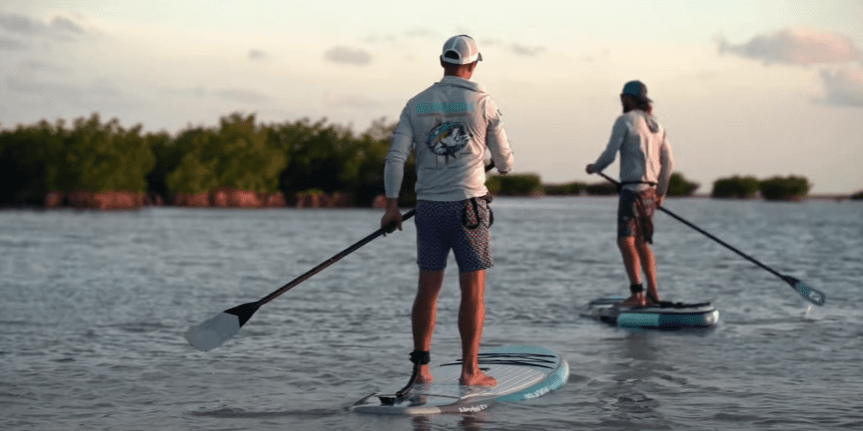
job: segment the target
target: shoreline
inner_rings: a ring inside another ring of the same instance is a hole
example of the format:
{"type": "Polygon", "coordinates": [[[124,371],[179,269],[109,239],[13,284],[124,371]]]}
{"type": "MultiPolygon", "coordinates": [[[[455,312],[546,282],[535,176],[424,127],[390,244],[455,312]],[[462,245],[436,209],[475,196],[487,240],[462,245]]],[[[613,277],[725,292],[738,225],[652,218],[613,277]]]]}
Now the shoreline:
{"type": "MultiPolygon", "coordinates": [[[[289,202],[282,192],[272,193],[263,193],[220,188],[211,191],[197,194],[176,193],[168,203],[160,194],[116,191],[99,193],[87,192],[75,192],[64,194],[57,192],[48,192],[43,199],[32,199],[15,204],[0,205],[0,210],[17,209],[52,210],[109,211],[135,210],[152,207],[231,209],[262,209],[275,208],[310,209],[333,208],[384,208],[385,198],[381,195],[377,196],[371,205],[353,205],[350,195],[343,193],[295,193],[289,202]]],[[[792,199],[768,200],[760,197],[748,198],[715,198],[705,194],[670,197],[674,199],[710,199],[734,201],[755,201],[796,203],[808,201],[863,201],[863,199],[853,199],[853,195],[819,194],[792,199]]],[[[598,198],[616,198],[616,195],[596,194],[547,195],[543,194],[516,195],[500,194],[494,197],[513,198],[528,198],[532,199],[585,197],[598,198]]]]}

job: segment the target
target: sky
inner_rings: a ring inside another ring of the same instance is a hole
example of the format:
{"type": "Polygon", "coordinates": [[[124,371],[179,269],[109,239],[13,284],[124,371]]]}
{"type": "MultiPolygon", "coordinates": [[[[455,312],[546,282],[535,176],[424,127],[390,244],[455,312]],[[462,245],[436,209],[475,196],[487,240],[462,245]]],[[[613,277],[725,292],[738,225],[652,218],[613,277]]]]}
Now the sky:
{"type": "MultiPolygon", "coordinates": [[[[0,0],[0,128],[63,119],[67,122],[99,112],[104,122],[115,117],[127,128],[141,123],[146,131],[177,132],[191,126],[213,126],[230,113],[253,114],[264,123],[322,119],[363,132],[376,120],[396,121],[407,100],[443,76],[438,60],[443,42],[452,35],[468,34],[477,40],[484,58],[473,75],[499,105],[516,159],[515,173],[538,173],[544,183],[600,180],[583,172],[606,147],[614,120],[621,112],[619,95],[624,83],[637,78],[646,84],[657,117],[667,131],[676,161],[675,171],[702,185],[696,193],[709,193],[716,179],[742,174],[761,178],[794,175],[808,177],[814,194],[844,194],[863,190],[863,0],[589,1],[455,1],[417,2],[392,1],[190,0],[28,0],[0,0]]],[[[605,171],[617,174],[617,162],[605,171]]]]}

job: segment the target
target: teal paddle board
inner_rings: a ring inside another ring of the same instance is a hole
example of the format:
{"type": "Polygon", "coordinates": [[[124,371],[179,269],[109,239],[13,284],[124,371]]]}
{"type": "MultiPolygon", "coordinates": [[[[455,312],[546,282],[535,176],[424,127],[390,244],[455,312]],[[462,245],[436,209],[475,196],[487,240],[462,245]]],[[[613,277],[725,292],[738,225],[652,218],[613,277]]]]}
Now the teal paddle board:
{"type": "Polygon", "coordinates": [[[710,302],[694,303],[678,303],[664,302],[658,305],[651,305],[643,307],[620,307],[625,298],[621,296],[608,296],[590,302],[586,310],[582,311],[582,316],[592,318],[622,328],[648,328],[665,329],[704,328],[714,326],[719,320],[719,312],[710,302]]]}

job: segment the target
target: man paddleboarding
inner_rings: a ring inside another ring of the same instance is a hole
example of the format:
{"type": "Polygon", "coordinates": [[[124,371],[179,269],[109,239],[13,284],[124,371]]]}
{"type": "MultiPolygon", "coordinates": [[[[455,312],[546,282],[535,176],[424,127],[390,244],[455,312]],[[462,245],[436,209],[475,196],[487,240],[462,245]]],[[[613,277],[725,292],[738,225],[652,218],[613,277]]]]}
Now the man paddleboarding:
{"type": "Polygon", "coordinates": [[[398,199],[403,179],[405,162],[412,153],[416,153],[416,210],[417,246],[419,273],[418,291],[412,310],[412,327],[415,351],[410,354],[411,361],[420,367],[416,382],[429,383],[434,379],[429,370],[430,350],[436,318],[438,296],[444,280],[444,271],[450,250],[454,253],[459,270],[461,297],[458,322],[462,343],[462,368],[460,383],[464,385],[496,385],[496,380],[479,370],[478,355],[485,316],[484,294],[486,269],[493,266],[489,229],[492,222],[489,193],[485,185],[485,155],[488,150],[499,173],[505,174],[513,169],[514,160],[503,126],[500,112],[486,91],[470,79],[482,57],[474,40],[465,34],[446,40],[439,60],[445,74],[441,80],[409,100],[402,112],[386,160],[384,180],[386,197],[386,209],[381,221],[382,229],[394,225],[401,231],[402,217],[398,207],[398,199]]]}
{"type": "Polygon", "coordinates": [[[614,123],[611,136],[606,148],[595,163],[586,165],[586,173],[591,174],[602,171],[613,162],[618,151],[621,155],[620,170],[620,182],[621,186],[618,211],[618,244],[629,281],[631,294],[621,305],[629,307],[642,306],[662,302],[658,292],[655,259],[651,246],[653,234],[653,214],[662,203],[666,194],[674,163],[671,147],[664,129],[652,114],[652,101],[647,96],[647,87],[640,80],[626,83],[620,96],[624,112],[614,123]],[[647,280],[647,296],[645,296],[641,276],[642,269],[647,280]]]}

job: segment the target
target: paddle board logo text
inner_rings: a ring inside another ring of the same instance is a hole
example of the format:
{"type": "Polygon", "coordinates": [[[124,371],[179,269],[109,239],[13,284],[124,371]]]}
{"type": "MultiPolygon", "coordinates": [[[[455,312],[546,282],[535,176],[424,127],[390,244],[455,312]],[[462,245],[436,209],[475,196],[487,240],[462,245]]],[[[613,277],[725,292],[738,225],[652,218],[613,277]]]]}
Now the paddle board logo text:
{"type": "Polygon", "coordinates": [[[544,387],[534,392],[525,395],[525,399],[531,399],[539,397],[548,393],[552,390],[548,387],[544,387]]]}
{"type": "Polygon", "coordinates": [[[461,413],[472,412],[479,412],[487,409],[488,406],[483,404],[484,405],[479,405],[468,407],[459,407],[458,411],[461,413]]]}

